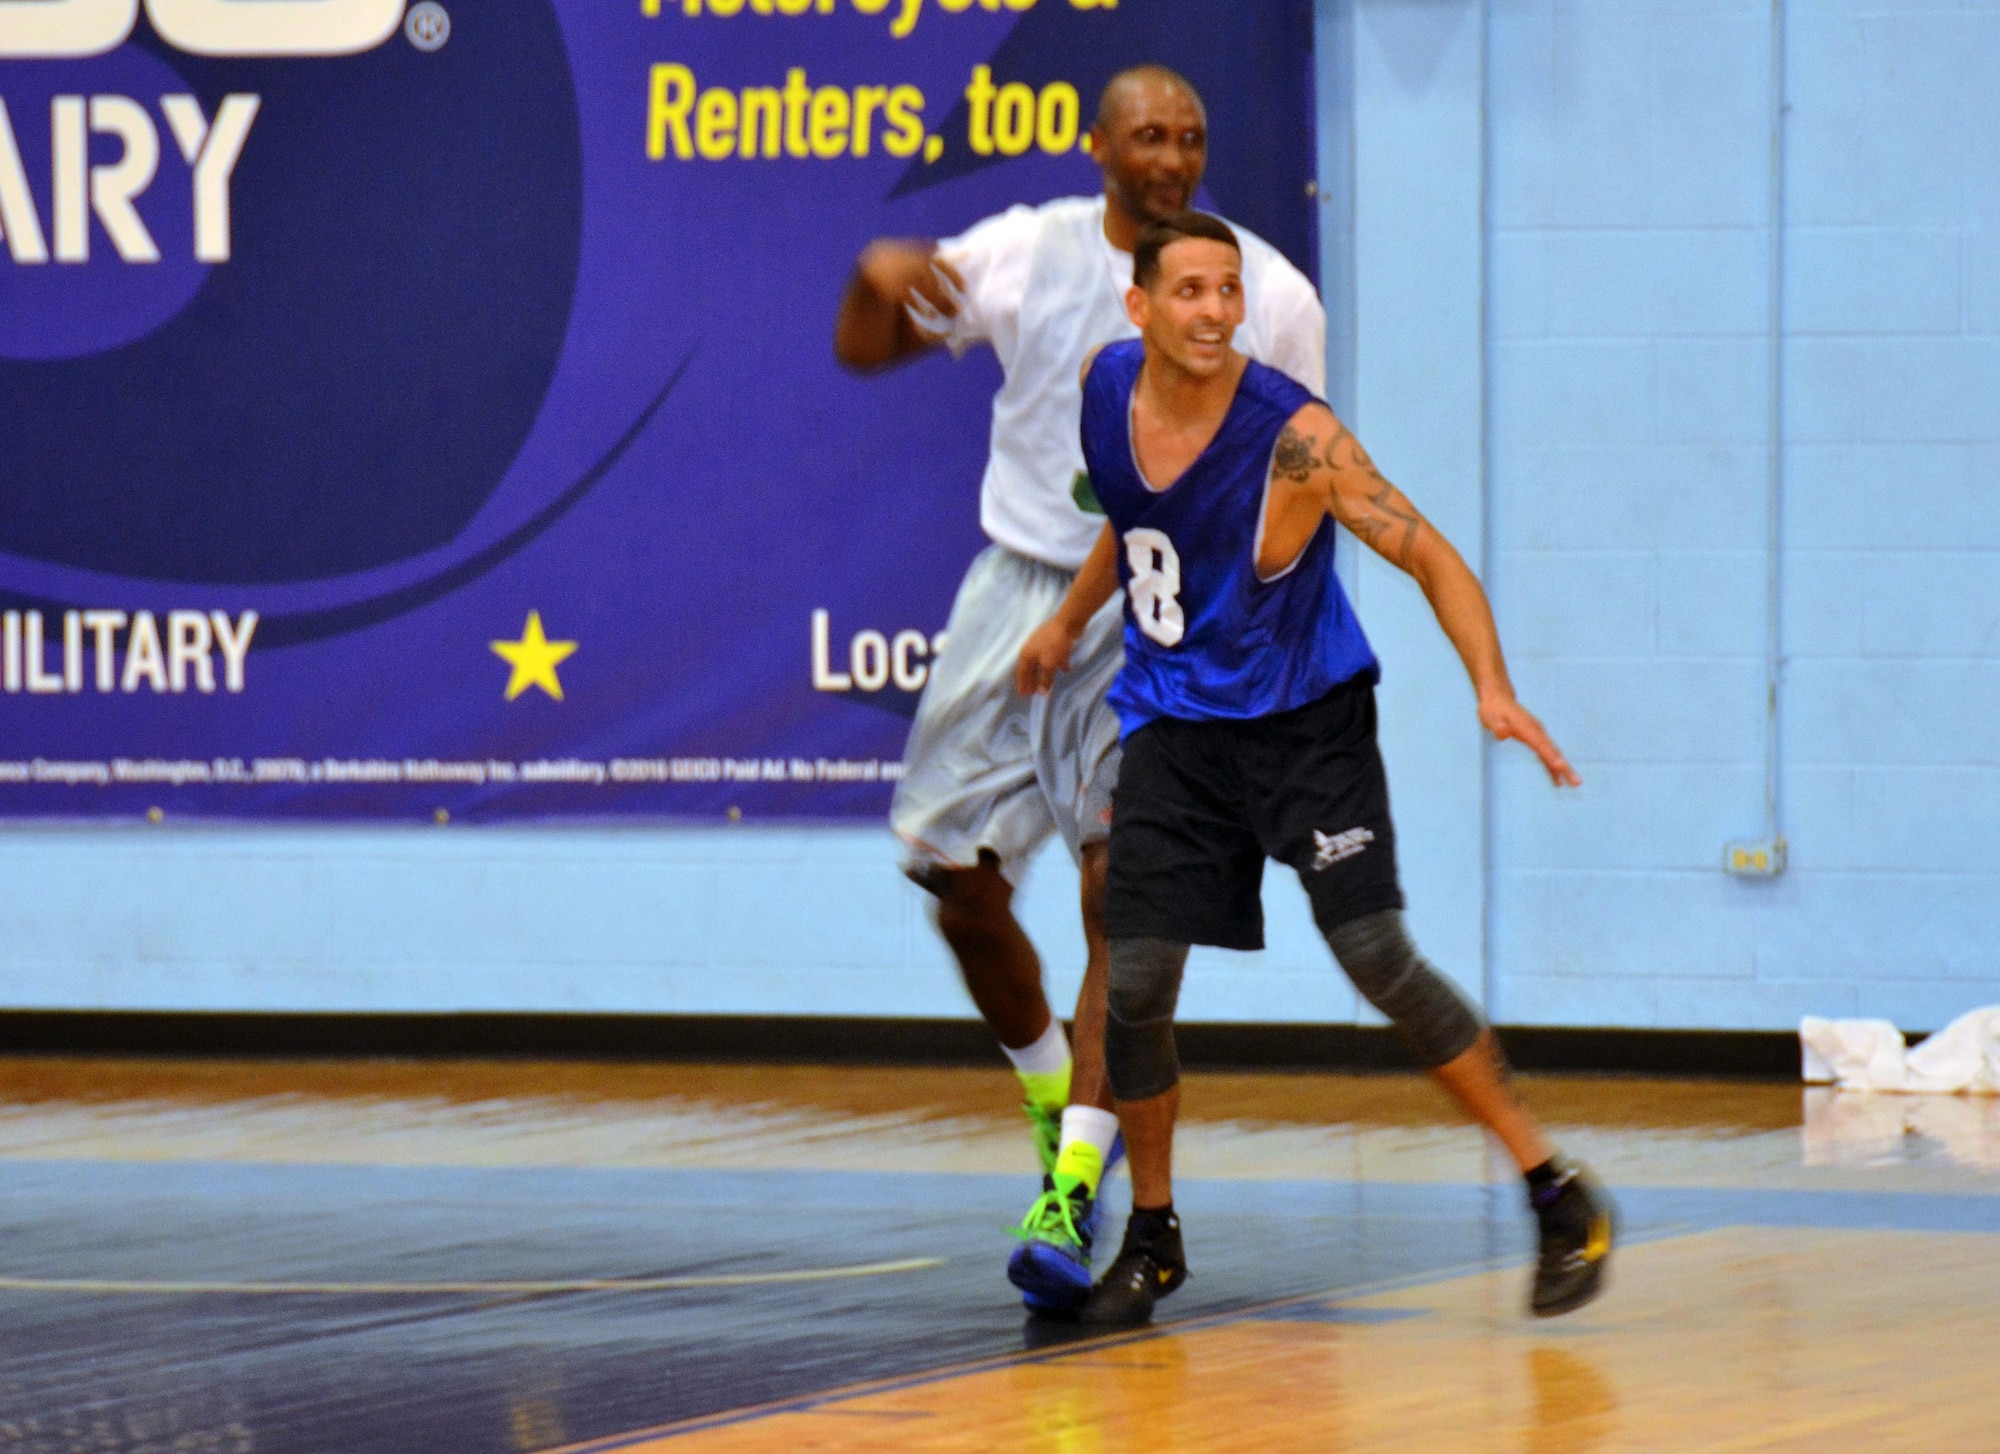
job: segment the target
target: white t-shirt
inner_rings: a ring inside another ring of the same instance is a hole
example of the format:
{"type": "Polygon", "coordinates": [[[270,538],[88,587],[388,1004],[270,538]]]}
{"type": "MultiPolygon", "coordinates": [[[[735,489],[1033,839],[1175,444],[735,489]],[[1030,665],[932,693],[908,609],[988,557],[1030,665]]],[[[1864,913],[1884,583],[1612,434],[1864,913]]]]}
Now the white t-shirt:
{"type": "MultiPolygon", "coordinates": [[[[958,353],[980,342],[992,345],[1006,378],[995,399],[990,453],[981,493],[981,525],[994,542],[1023,555],[1074,571],[1086,559],[1104,520],[1077,505],[1074,490],[1082,470],[1080,368],[1091,350],[1107,342],[1138,336],[1123,308],[1134,260],[1103,235],[1103,196],[1012,207],[939,244],[938,252],[966,282],[960,312],[948,323],[913,307],[916,323],[958,353]]],[[[1236,348],[1323,396],[1325,389],[1325,316],[1311,282],[1269,244],[1238,226],[1243,251],[1246,318],[1234,340],[1236,348]]]]}

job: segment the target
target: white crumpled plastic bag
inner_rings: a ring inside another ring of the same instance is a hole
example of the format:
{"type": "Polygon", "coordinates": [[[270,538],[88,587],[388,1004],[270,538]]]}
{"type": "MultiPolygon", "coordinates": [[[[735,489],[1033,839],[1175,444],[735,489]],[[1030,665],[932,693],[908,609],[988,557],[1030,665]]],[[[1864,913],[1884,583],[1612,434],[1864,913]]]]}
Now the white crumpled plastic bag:
{"type": "Polygon", "coordinates": [[[1808,1016],[1800,1024],[1804,1081],[1811,1083],[1833,1083],[1844,1089],[1943,1094],[1963,1093],[2000,1094],[2000,1006],[1990,1006],[1964,1014],[1913,1049],[1907,1049],[1902,1033],[1888,1020],[1833,1020],[1808,1016]]]}

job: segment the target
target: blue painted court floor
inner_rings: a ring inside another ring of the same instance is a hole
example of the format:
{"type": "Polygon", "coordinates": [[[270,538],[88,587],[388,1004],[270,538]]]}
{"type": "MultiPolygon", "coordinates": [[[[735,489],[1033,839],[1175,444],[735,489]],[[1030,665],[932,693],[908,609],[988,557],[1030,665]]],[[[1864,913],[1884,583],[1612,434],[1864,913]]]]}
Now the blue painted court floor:
{"type": "MultiPolygon", "coordinates": [[[[377,1166],[13,1159],[0,1169],[0,1449],[122,1451],[517,1451],[547,1448],[1031,1348],[1068,1333],[1026,1321],[1001,1276],[1010,1226],[1034,1188],[1022,1175],[755,1170],[377,1166]]],[[[1161,1308],[1164,1323],[1323,1292],[1327,1298],[1270,1312],[1285,1319],[1341,1319],[1340,1295],[1525,1261],[1530,1230],[1514,1186],[1319,1180],[1185,1180],[1179,1191],[1194,1277],[1161,1308]]],[[[2000,1232],[2000,1196],[1898,1192],[1626,1187],[1618,1192],[1628,1241],[1731,1225],[2000,1232]]]]}
{"type": "MultiPolygon", "coordinates": [[[[537,1451],[985,1361],[1051,1357],[1076,1330],[1027,1320],[1001,1274],[1014,1226],[1038,1185],[1005,1070],[497,1062],[84,1060],[0,1058],[0,1452],[537,1451]]],[[[1193,1279],[1160,1308],[1163,1326],[1217,1318],[1327,1324],[1392,1315],[1360,1295],[1498,1266],[1505,1318],[1531,1239],[1513,1174],[1420,1076],[1192,1075],[1176,1159],[1193,1279]]],[[[1628,1245],[1728,1225],[2000,1231],[2000,1099],[1852,1098],[1778,1085],[1524,1077],[1521,1087],[1565,1148],[1591,1162],[1621,1198],[1628,1245]]],[[[1106,1242],[1123,1223],[1117,1182],[1106,1242]]]]}

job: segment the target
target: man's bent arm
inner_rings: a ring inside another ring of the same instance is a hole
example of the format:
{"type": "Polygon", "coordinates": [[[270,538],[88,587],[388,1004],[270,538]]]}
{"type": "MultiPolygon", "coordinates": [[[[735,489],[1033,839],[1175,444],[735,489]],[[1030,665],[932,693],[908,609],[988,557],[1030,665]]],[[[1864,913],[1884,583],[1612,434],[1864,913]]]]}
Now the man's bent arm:
{"type": "Polygon", "coordinates": [[[1514,695],[1490,602],[1478,580],[1455,547],[1387,481],[1383,480],[1342,523],[1415,579],[1426,596],[1441,627],[1459,655],[1480,701],[1514,695]],[[1400,547],[1400,559],[1388,551],[1400,547]]]}
{"type": "Polygon", "coordinates": [[[1054,615],[1030,636],[1017,663],[1016,686],[1023,696],[1033,696],[1052,689],[1055,675],[1068,668],[1071,652],[1093,618],[1118,589],[1116,532],[1108,521],[1054,615]]]}
{"type": "MultiPolygon", "coordinates": [[[[1312,485],[1324,490],[1325,509],[1375,552],[1412,576],[1423,590],[1440,625],[1463,662],[1476,692],[1481,722],[1499,739],[1518,738],[1535,751],[1556,784],[1575,786],[1581,781],[1535,717],[1519,704],[1511,683],[1488,596],[1457,550],[1378,469],[1362,445],[1330,411],[1312,408],[1285,431],[1296,440],[1303,433],[1313,446],[1312,485]]],[[[1278,459],[1286,458],[1286,442],[1281,439],[1278,459]]]]}
{"type": "Polygon", "coordinates": [[[933,275],[933,265],[950,269],[936,258],[935,246],[929,242],[881,239],[869,244],[859,257],[840,306],[835,328],[834,349],[837,360],[849,367],[863,370],[883,367],[932,348],[939,340],[918,329],[905,308],[913,291],[946,318],[956,315],[957,307],[933,275]]]}
{"type": "Polygon", "coordinates": [[[1067,593],[1056,615],[1074,639],[1079,638],[1100,609],[1118,591],[1117,554],[1117,532],[1107,520],[1067,593]]]}

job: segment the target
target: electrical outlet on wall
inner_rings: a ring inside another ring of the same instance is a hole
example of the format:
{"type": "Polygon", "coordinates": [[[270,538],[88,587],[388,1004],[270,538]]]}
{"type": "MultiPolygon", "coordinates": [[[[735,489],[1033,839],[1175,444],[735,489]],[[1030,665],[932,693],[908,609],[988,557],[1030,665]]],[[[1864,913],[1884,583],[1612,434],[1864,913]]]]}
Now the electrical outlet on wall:
{"type": "Polygon", "coordinates": [[[1780,836],[1774,839],[1732,842],[1725,845],[1724,869],[1733,876],[1756,878],[1775,878],[1785,871],[1787,855],[1786,839],[1780,836]]]}

